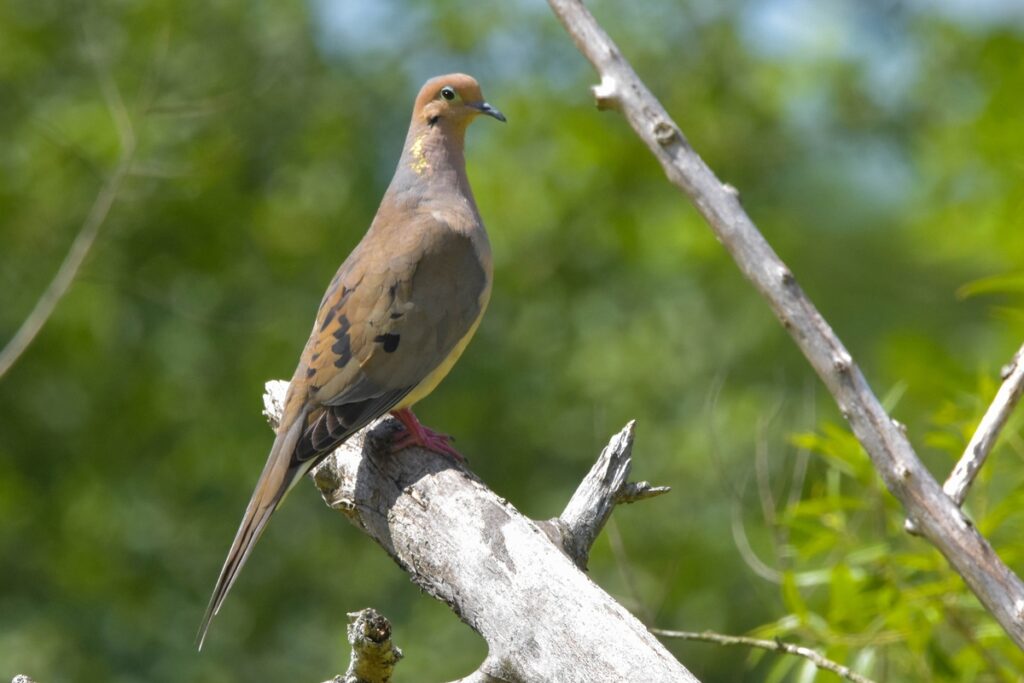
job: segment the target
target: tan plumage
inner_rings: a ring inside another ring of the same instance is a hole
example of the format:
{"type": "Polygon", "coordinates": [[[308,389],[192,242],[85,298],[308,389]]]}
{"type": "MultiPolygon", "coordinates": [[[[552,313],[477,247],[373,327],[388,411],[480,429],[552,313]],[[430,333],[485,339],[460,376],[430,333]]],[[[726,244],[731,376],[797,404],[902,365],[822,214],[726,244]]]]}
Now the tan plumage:
{"type": "Polygon", "coordinates": [[[286,494],[309,470],[349,436],[383,413],[393,410],[408,430],[400,445],[416,444],[444,452],[455,453],[439,436],[420,426],[408,408],[432,391],[454,364],[478,326],[490,295],[492,276],[490,246],[465,173],[463,146],[466,127],[480,113],[505,121],[503,115],[484,101],[476,80],[461,73],[428,80],[416,99],[406,143],[394,177],[366,235],[340,267],[324,295],[313,328],[287,392],[282,420],[265,466],[251,498],[212,595],[198,635],[200,649],[211,622],[277,506],[286,494]]]}

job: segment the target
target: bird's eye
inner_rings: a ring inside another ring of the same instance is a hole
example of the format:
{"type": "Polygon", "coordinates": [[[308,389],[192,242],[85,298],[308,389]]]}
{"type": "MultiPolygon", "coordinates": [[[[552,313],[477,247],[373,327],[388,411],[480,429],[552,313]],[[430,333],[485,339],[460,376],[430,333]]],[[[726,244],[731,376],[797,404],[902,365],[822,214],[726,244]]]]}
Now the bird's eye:
{"type": "Polygon", "coordinates": [[[451,101],[455,99],[456,95],[454,89],[448,86],[446,86],[441,89],[440,93],[442,97],[446,100],[451,101]]]}

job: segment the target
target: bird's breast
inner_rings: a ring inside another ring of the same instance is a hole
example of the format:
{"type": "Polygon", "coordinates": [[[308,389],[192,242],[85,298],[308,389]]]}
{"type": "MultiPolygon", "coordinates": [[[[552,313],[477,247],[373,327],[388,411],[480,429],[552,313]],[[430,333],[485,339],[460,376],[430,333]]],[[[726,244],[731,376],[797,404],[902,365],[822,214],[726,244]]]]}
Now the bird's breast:
{"type": "Polygon", "coordinates": [[[492,291],[493,271],[489,241],[474,207],[468,206],[468,211],[432,210],[430,215],[437,229],[445,234],[433,240],[434,253],[425,253],[416,270],[411,289],[413,301],[424,319],[429,319],[435,327],[433,337],[443,349],[436,362],[398,407],[408,407],[430,394],[449,372],[465,350],[480,324],[492,291]]]}

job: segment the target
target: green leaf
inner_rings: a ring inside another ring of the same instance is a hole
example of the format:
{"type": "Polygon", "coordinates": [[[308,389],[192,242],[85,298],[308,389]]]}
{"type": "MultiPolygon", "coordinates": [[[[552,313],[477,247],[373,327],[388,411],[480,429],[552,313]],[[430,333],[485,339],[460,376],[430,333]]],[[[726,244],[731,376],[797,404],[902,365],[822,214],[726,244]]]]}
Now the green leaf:
{"type": "Polygon", "coordinates": [[[964,299],[976,296],[998,293],[1024,293],[1024,272],[1015,272],[981,278],[967,283],[956,290],[957,298],[964,299]]]}

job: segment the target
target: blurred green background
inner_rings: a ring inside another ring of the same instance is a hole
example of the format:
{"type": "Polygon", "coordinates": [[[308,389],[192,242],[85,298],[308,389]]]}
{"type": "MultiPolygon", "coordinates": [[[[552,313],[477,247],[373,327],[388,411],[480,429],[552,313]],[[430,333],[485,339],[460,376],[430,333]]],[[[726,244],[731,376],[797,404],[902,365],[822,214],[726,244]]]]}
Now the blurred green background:
{"type": "MultiPolygon", "coordinates": [[[[639,420],[634,477],[674,487],[671,495],[619,510],[594,549],[590,575],[647,623],[661,627],[777,636],[812,646],[880,681],[1018,681],[1024,659],[935,550],[901,532],[902,516],[811,372],[766,307],[619,116],[595,111],[587,86],[597,80],[542,2],[295,0],[285,2],[0,0],[0,344],[9,339],[52,277],[122,149],[108,101],[117,87],[137,142],[130,172],[78,278],[30,349],[0,381],[0,678],[28,672],[41,682],[322,681],[346,669],[345,612],[372,605],[391,618],[405,655],[397,681],[440,681],[466,675],[485,655],[484,643],[442,605],[421,594],[375,545],[322,503],[311,484],[299,488],[277,514],[198,655],[192,641],[218,570],[272,440],[260,411],[263,381],[289,377],[328,279],[368,225],[397,160],[414,94],[427,77],[456,69],[474,74],[510,123],[478,122],[468,134],[469,173],[493,243],[497,275],[490,310],[461,363],[418,412],[427,424],[455,435],[479,476],[529,516],[556,515],[609,436],[631,418],[639,420]]],[[[982,2],[599,0],[591,7],[709,164],[741,192],[746,208],[846,343],[938,478],[950,470],[998,385],[998,372],[1024,338],[1024,15],[1016,0],[982,2]]],[[[1023,572],[1024,442],[1013,421],[969,499],[968,512],[1013,569],[1023,572]]],[[[704,681],[835,681],[793,658],[669,641],[671,650],[704,681]]]]}

